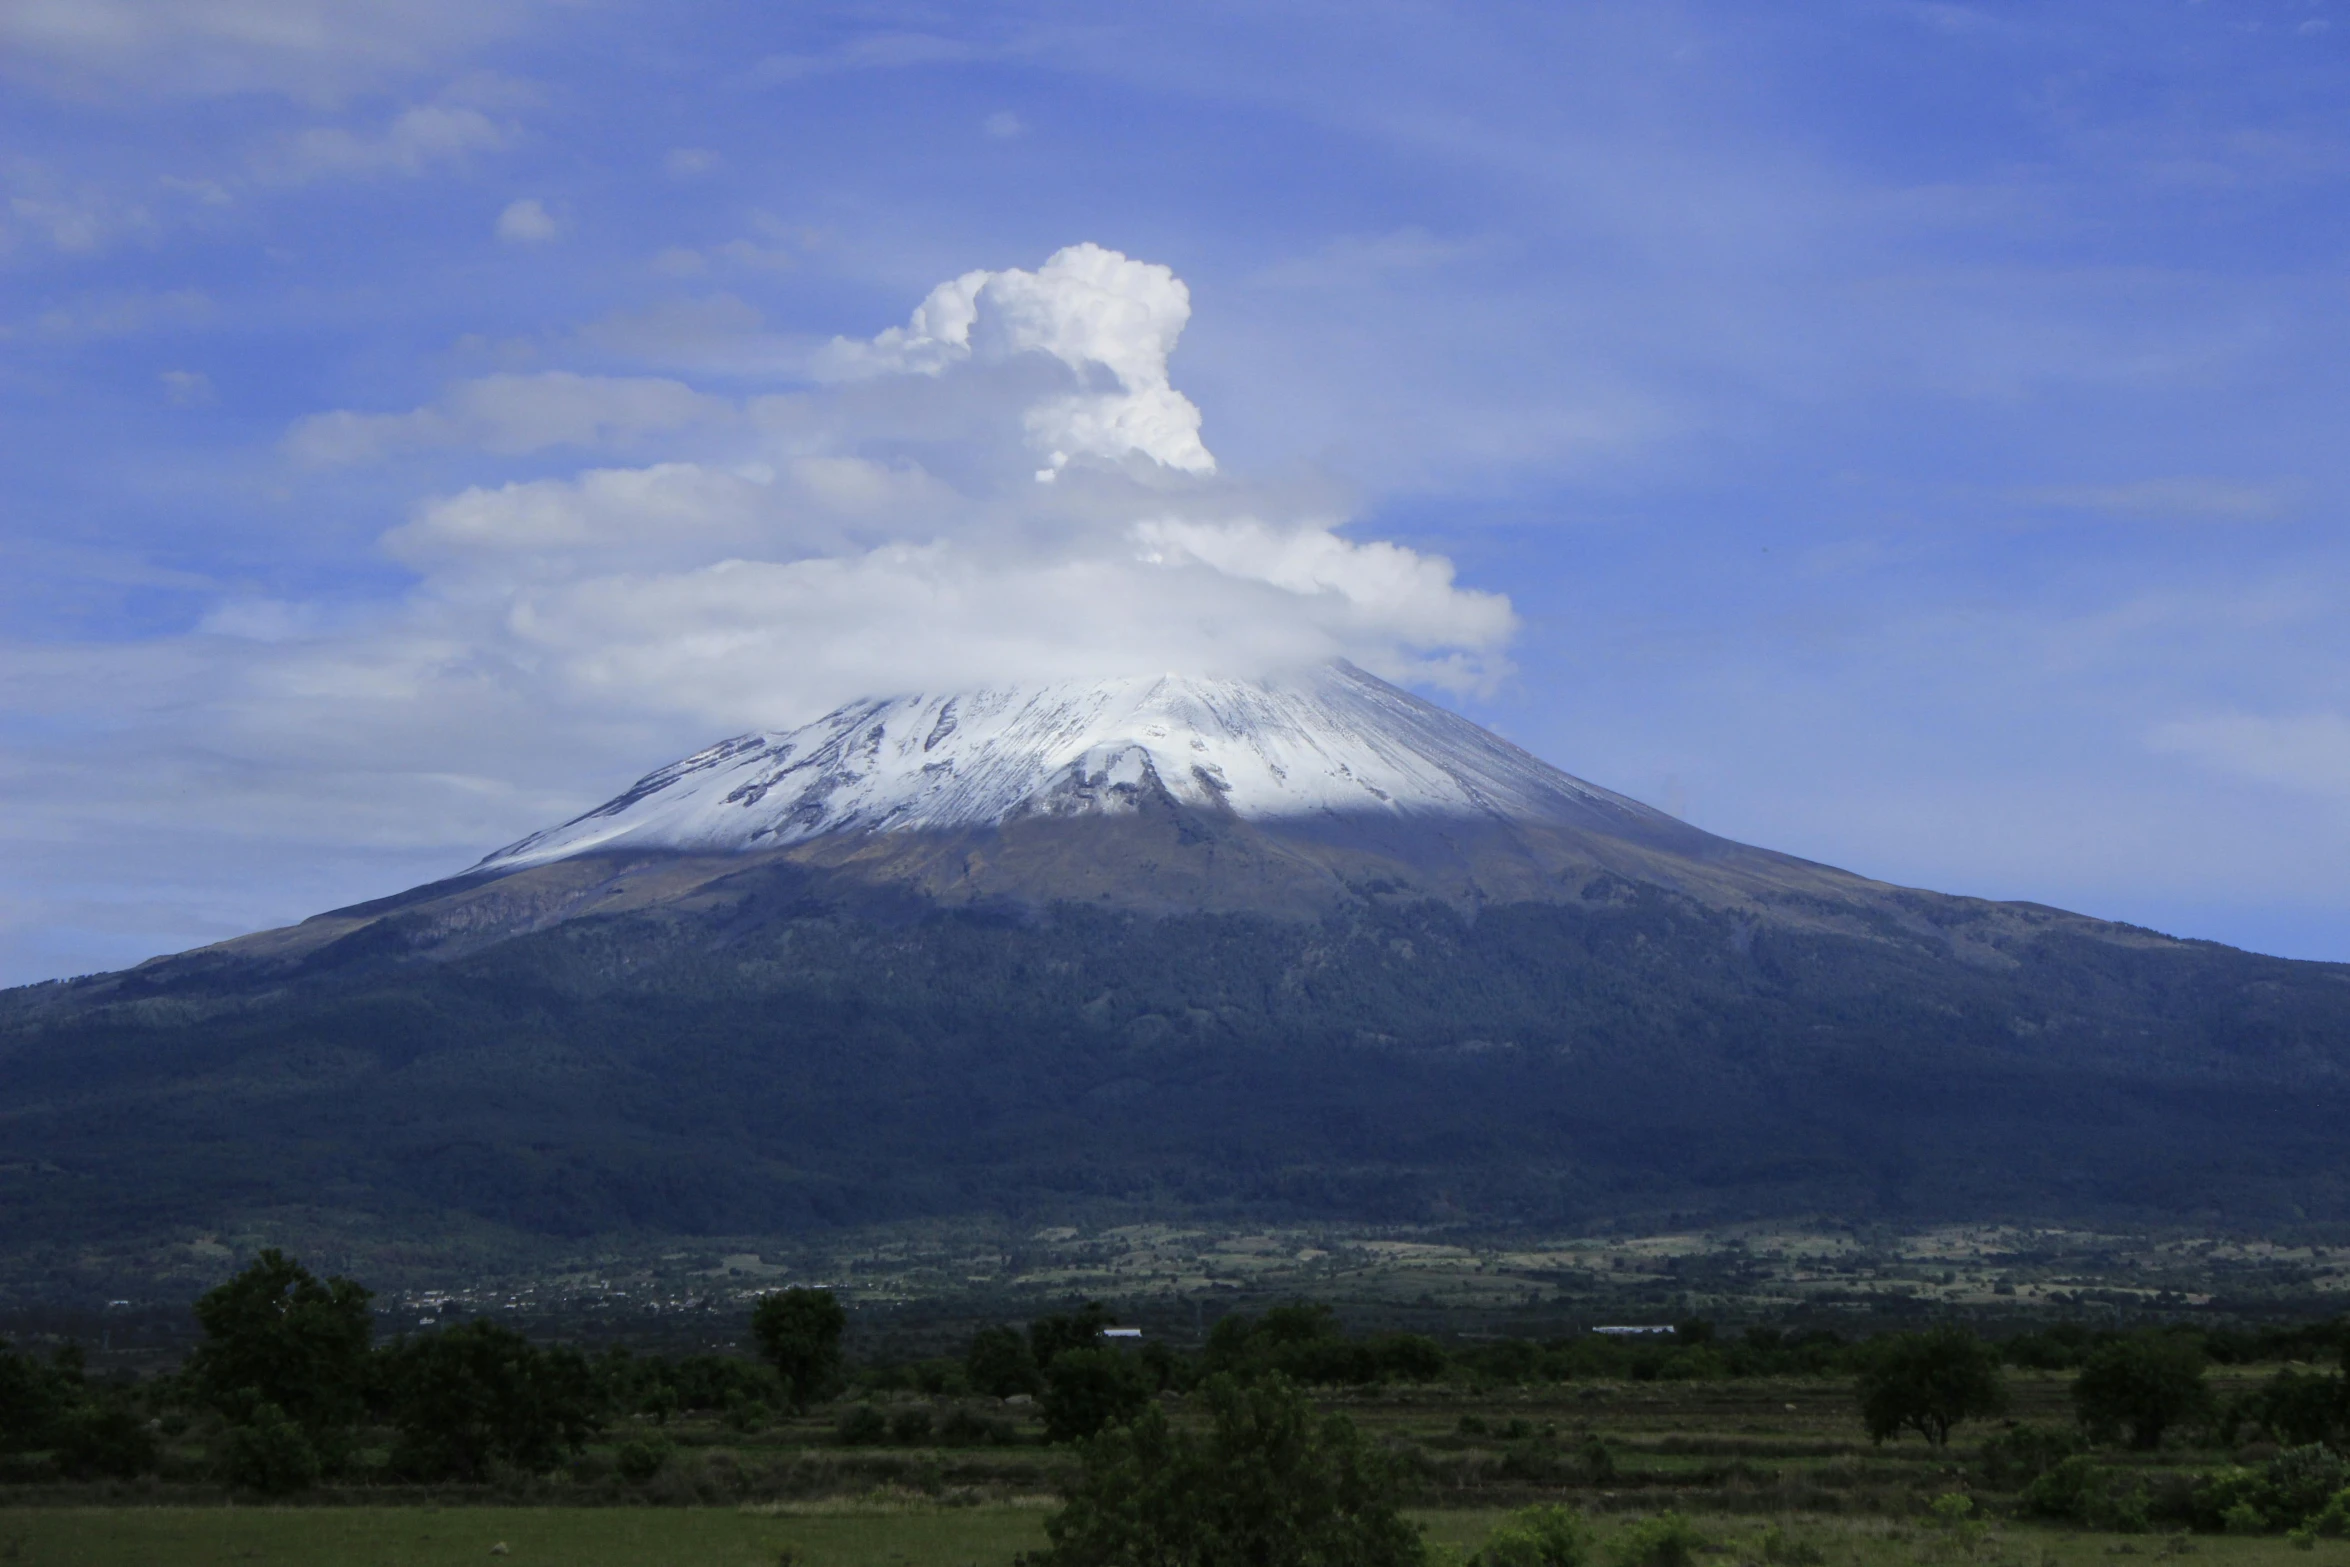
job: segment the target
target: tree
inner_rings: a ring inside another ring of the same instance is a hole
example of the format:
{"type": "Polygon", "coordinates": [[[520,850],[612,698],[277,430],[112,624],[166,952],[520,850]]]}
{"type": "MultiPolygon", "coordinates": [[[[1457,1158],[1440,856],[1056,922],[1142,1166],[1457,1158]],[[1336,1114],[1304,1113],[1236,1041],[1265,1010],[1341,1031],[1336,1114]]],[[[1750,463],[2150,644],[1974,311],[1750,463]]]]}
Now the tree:
{"type": "Polygon", "coordinates": [[[81,1395],[79,1366],[64,1355],[45,1364],[9,1345],[0,1344],[0,1452],[42,1448],[50,1444],[56,1423],[81,1395]]]}
{"type": "Polygon", "coordinates": [[[1857,1390],[1866,1429],[1875,1443],[1895,1437],[1905,1428],[1916,1430],[1935,1446],[1946,1445],[1950,1429],[1965,1420],[1998,1414],[2007,1407],[1997,1352],[1965,1329],[1947,1328],[1886,1335],[1869,1344],[1861,1362],[1857,1390]]]}
{"type": "Polygon", "coordinates": [[[1152,1389],[1149,1376],[1135,1358],[1114,1348],[1065,1350],[1056,1356],[1045,1374],[1045,1390],[1040,1404],[1048,1440],[1058,1442],[1076,1441],[1096,1435],[1109,1426],[1130,1421],[1149,1403],[1152,1389]]]}
{"type": "Polygon", "coordinates": [[[1040,1371],[1048,1369],[1056,1356],[1064,1351],[1091,1348],[1098,1345],[1102,1330],[1113,1324],[1113,1318],[1101,1301],[1087,1302],[1075,1312],[1038,1318],[1029,1325],[1028,1336],[1030,1352],[1040,1371]]]}
{"type": "Polygon", "coordinates": [[[142,1416],[119,1391],[111,1396],[89,1399],[57,1420],[54,1430],[57,1466],[70,1478],[129,1478],[155,1470],[160,1458],[159,1443],[142,1416]]]}
{"type": "Polygon", "coordinates": [[[1026,1339],[1016,1328],[1000,1326],[983,1328],[975,1334],[965,1356],[966,1374],[974,1391],[998,1398],[1035,1393],[1041,1387],[1038,1365],[1026,1339]]]}
{"type": "Polygon", "coordinates": [[[2288,1369],[2280,1372],[2246,1401],[2243,1409],[2271,1439],[2288,1448],[2316,1443],[2340,1444],[2340,1434],[2350,1421],[2350,1387],[2341,1375],[2306,1374],[2288,1369]]]}
{"type": "Polygon", "coordinates": [[[825,1393],[836,1374],[840,1363],[840,1341],[846,1325],[846,1314],[830,1291],[818,1288],[794,1287],[762,1297],[753,1311],[752,1327],[763,1354],[776,1371],[794,1408],[803,1409],[825,1393]]]}
{"type": "Polygon", "coordinates": [[[484,1479],[495,1464],[543,1474],[602,1427],[603,1400],[586,1358],[568,1347],[538,1348],[518,1333],[494,1323],[477,1321],[407,1339],[387,1350],[385,1380],[398,1439],[394,1466],[417,1478],[484,1479]]]}
{"type": "Polygon", "coordinates": [[[2204,1356],[2200,1343],[2186,1335],[2147,1330],[2111,1340],[2089,1352],[2074,1383],[2073,1398],[2080,1423],[2100,1441],[2112,1441],[2126,1426],[2130,1447],[2143,1450],[2156,1449],[2169,1426],[2208,1412],[2211,1400],[2204,1382],[2204,1356]]]}
{"type": "Polygon", "coordinates": [[[1202,1388],[1211,1419],[1208,1431],[1175,1430],[1154,1402],[1128,1425],[1111,1427],[1082,1448],[1082,1470],[1063,1508],[1045,1522],[1050,1546],[1034,1559],[1040,1567],[1226,1567],[1302,1567],[1311,1563],[1345,1563],[1352,1567],[1423,1567],[1428,1557],[1416,1529],[1400,1515],[1398,1476],[1344,1416],[1318,1417],[1295,1385],[1276,1375],[1246,1386],[1219,1375],[1202,1388]]]}
{"type": "Polygon", "coordinates": [[[262,1250],[248,1267],[198,1300],[194,1309],[205,1338],[189,1362],[190,1380],[200,1400],[237,1422],[259,1403],[272,1404],[297,1423],[313,1443],[355,1422],[362,1413],[372,1329],[369,1291],[349,1279],[333,1276],[323,1282],[275,1248],[262,1250]]]}

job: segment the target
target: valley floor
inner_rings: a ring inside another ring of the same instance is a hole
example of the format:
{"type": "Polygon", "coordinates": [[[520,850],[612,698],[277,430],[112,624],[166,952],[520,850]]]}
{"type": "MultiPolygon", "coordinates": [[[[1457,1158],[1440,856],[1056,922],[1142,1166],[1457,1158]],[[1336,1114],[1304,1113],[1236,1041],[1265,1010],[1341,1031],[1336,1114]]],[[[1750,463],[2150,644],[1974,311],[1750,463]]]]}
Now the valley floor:
{"type": "MultiPolygon", "coordinates": [[[[1041,1510],[1003,1505],[950,1509],[834,1503],[784,1510],[757,1507],[632,1510],[572,1508],[41,1508],[0,1510],[0,1561],[24,1567],[438,1567],[494,1561],[521,1567],[924,1567],[1009,1567],[1018,1553],[1044,1544],[1041,1510]]],[[[2321,1541],[2314,1555],[2293,1550],[2282,1538],[2157,1538],[2114,1536],[2005,1523],[1959,1535],[1915,1521],[1794,1515],[1778,1519],[1785,1543],[1818,1552],[1818,1567],[2112,1567],[2117,1557],[2196,1557],[2194,1567],[2339,1567],[2350,1558],[2350,1543],[2321,1541]]],[[[1441,1560],[1466,1558],[1503,1514],[1494,1509],[1414,1512],[1441,1560]]],[[[1704,1559],[1723,1566],[1763,1563],[1765,1519],[1697,1515],[1711,1546],[1704,1559]]],[[[1630,1518],[1599,1520],[1599,1558],[1630,1518]]]]}

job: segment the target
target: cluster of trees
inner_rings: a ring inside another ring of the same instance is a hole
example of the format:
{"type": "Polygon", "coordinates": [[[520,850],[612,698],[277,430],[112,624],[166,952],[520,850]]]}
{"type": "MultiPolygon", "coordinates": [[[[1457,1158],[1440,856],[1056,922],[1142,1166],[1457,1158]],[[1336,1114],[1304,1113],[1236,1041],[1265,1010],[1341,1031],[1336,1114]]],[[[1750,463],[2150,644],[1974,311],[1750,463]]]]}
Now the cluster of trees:
{"type": "MultiPolygon", "coordinates": [[[[1944,1327],[1925,1331],[1888,1334],[1868,1342],[1860,1352],[1856,1384],[1863,1420],[1873,1440],[1881,1442],[1911,1429],[1936,1446],[1947,1444],[1951,1430],[1963,1422],[2004,1414],[2008,1404],[1999,1349],[1962,1328],[1944,1327]]],[[[2152,1330],[2109,1336],[2085,1353],[2071,1389],[2079,1427],[2094,1441],[2145,1450],[2158,1447],[2170,1428],[2192,1419],[2210,1417],[2215,1409],[2204,1379],[2206,1361],[2201,1342],[2192,1334],[2152,1330]]]]}
{"type": "MultiPolygon", "coordinates": [[[[2305,1544],[2318,1537],[2350,1534],[2350,1408],[2350,1350],[2337,1323],[2275,1334],[2273,1348],[2317,1353],[2338,1345],[2345,1369],[2330,1373],[2283,1369],[2256,1388],[2222,1401],[2205,1381],[2211,1341],[2193,1331],[2151,1330],[2071,1338],[2075,1424],[2070,1428],[2011,1424],[1981,1443],[1981,1476],[1994,1487],[2017,1491],[2022,1512],[2124,1533],[2160,1526],[2251,1534],[2284,1530],[2305,1544]],[[2101,1462],[2094,1449],[2117,1446],[2148,1453],[2180,1428],[2196,1428],[2213,1445],[2231,1446],[2249,1431],[2285,1447],[2263,1465],[2158,1473],[2101,1462]]],[[[1879,1442],[1909,1429],[1942,1446],[1957,1424],[2002,1415],[2007,1407],[2000,1350],[1959,1328],[1883,1336],[1867,1345],[1856,1385],[1865,1424],[1879,1442]]]]}
{"type": "Polygon", "coordinates": [[[539,1345],[498,1323],[474,1320],[375,1344],[370,1292],[345,1277],[319,1278],[277,1250],[264,1250],[248,1267],[195,1304],[203,1340],[176,1376],[138,1387],[91,1385],[71,1350],[46,1363],[0,1346],[0,1452],[47,1451],[68,1476],[132,1476],[157,1467],[160,1434],[198,1418],[210,1421],[207,1444],[220,1477],[241,1487],[281,1495],[351,1471],[364,1439],[388,1431],[390,1472],[407,1479],[476,1481],[502,1470],[543,1473],[580,1451],[619,1412],[665,1417],[680,1407],[724,1407],[738,1419],[773,1402],[803,1406],[838,1383],[844,1312],[826,1291],[792,1289],[761,1300],[751,1325],[767,1362],[762,1368],[713,1356],[666,1364],[619,1353],[591,1359],[572,1347],[539,1345]]]}
{"type": "MultiPolygon", "coordinates": [[[[202,1443],[224,1479],[277,1494],[361,1470],[420,1480],[480,1480],[502,1471],[547,1472],[620,1418],[663,1424],[680,1410],[713,1412],[746,1433],[853,1387],[985,1395],[1034,1406],[1049,1441],[1087,1443],[1115,1434],[1135,1462],[1210,1463],[1164,1426],[1157,1394],[1206,1392],[1216,1416],[1259,1407],[1254,1389],[1399,1381],[1518,1382],[1589,1376],[1851,1373],[1865,1428],[1880,1443],[1913,1432],[1939,1448],[1958,1427],[2007,1412],[2006,1367],[2062,1362],[2074,1371],[2070,1428],[2009,1427],[1981,1445],[1985,1479],[2048,1516],[2113,1521],[2146,1509],[2201,1521],[2260,1518],[2282,1527],[2332,1528],[2325,1456],[2350,1449],[2350,1370],[2285,1369],[2249,1393],[2215,1401],[2205,1381],[2207,1364],[2252,1354],[2350,1357],[2350,1330],[2338,1323],[2224,1336],[2179,1329],[2096,1333],[2064,1327],[1994,1342],[1953,1326],[1860,1339],[1755,1329],[1729,1342],[1702,1321],[1683,1322],[1663,1344],[1586,1336],[1549,1342],[1499,1341],[1452,1349],[1416,1333],[1348,1334],[1328,1305],[1297,1302],[1219,1320],[1198,1352],[1105,1343],[1112,1316],[1101,1304],[976,1332],[960,1357],[849,1372],[841,1352],[847,1314],[826,1290],[797,1288],[762,1297],[750,1317],[759,1360],[705,1354],[674,1359],[539,1345],[492,1321],[467,1321],[376,1343],[370,1293],[349,1278],[321,1278],[272,1250],[195,1304],[203,1341],[179,1373],[139,1385],[97,1383],[70,1347],[45,1360],[0,1345],[0,1453],[38,1452],[70,1477],[131,1476],[157,1467],[162,1438],[203,1420],[202,1443]],[[2219,1473],[2193,1494],[2146,1500],[2094,1458],[2100,1445],[2152,1450],[2182,1426],[2227,1444],[2249,1429],[2287,1448],[2286,1469],[2219,1473]]],[[[866,1401],[841,1414],[835,1435],[846,1444],[971,1445],[1017,1440],[1011,1424],[963,1408],[937,1424],[929,1407],[881,1408],[866,1401]]],[[[659,1433],[643,1432],[622,1451],[623,1472],[659,1467],[659,1433]]]]}

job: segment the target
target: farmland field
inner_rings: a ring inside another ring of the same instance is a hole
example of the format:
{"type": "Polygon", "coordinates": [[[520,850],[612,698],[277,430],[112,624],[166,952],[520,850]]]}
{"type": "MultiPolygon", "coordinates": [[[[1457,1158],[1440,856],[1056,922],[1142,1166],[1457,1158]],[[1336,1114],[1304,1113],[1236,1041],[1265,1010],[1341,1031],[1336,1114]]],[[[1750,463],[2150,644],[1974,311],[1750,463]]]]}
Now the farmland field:
{"type": "MultiPolygon", "coordinates": [[[[487,1562],[596,1567],[1004,1567],[1019,1551],[1043,1544],[1042,1511],[1032,1507],[910,1508],[831,1504],[788,1509],[414,1508],[349,1507],[261,1508],[36,1508],[0,1510],[0,1558],[15,1567],[449,1567],[487,1562]]],[[[1700,1514],[1696,1520],[1710,1543],[1704,1557],[1723,1566],[1763,1561],[1765,1528],[1776,1523],[1787,1541],[1819,1553],[1820,1567],[2116,1567],[2117,1558],[2196,1556],[2195,1567],[2337,1567],[2350,1557],[2350,1544],[2322,1541],[2314,1558],[2279,1539],[2122,1537],[1998,1523],[1976,1533],[1955,1533],[1915,1521],[1794,1515],[1776,1519],[1700,1514]]],[[[1414,1513],[1440,1555],[1473,1551],[1500,1514],[1489,1508],[1414,1513]]],[[[1601,1556],[1626,1519],[1602,1517],[1596,1529],[1601,1556]]]]}

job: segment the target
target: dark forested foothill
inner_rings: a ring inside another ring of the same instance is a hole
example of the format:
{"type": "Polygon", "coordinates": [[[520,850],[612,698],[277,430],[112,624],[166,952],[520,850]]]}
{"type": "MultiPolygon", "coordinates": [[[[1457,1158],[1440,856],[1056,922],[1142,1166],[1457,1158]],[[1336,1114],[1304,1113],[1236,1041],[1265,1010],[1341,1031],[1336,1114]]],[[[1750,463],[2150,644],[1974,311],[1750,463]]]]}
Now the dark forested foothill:
{"type": "Polygon", "coordinates": [[[0,995],[0,1093],[16,1107],[0,1184],[0,1240],[13,1252],[45,1241],[134,1236],[325,1199],[382,1235],[442,1234],[453,1220],[543,1235],[771,1234],[953,1213],[1157,1213],[1560,1224],[1644,1214],[2157,1215],[2350,1217],[2350,1161],[2336,1132],[2350,1108],[2350,971],[2120,932],[2109,940],[1964,900],[1927,901],[1876,928],[1754,922],[1633,884],[1596,883],[1567,902],[1459,909],[1371,902],[1321,922],[1089,912],[848,914],[781,883],[710,916],[588,918],[477,950],[413,956],[393,922],[279,968],[221,958],[0,995]]]}

